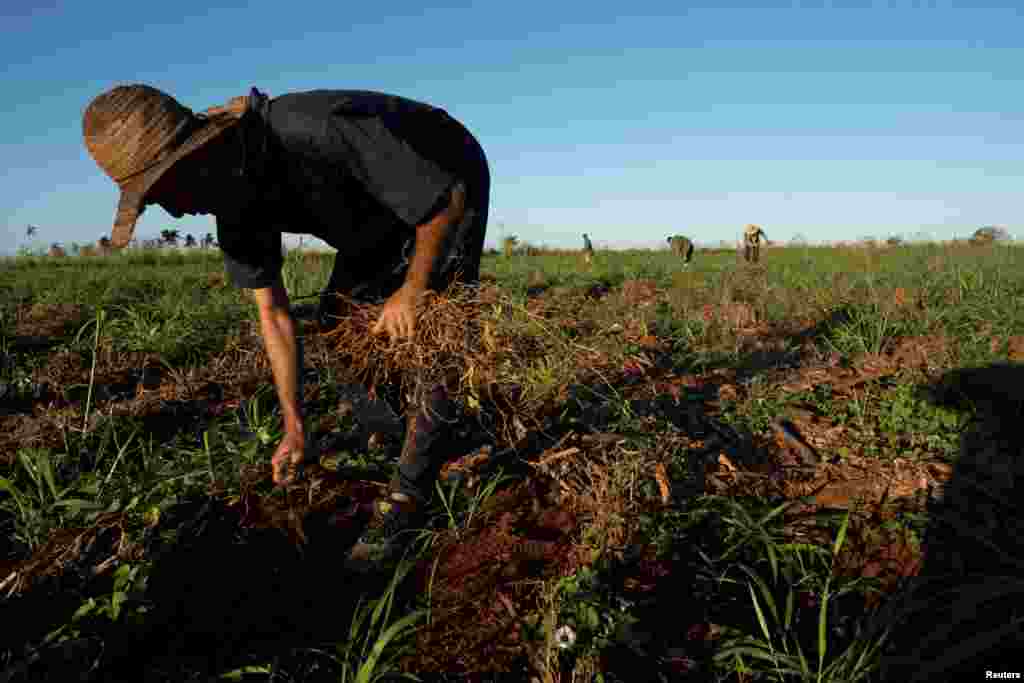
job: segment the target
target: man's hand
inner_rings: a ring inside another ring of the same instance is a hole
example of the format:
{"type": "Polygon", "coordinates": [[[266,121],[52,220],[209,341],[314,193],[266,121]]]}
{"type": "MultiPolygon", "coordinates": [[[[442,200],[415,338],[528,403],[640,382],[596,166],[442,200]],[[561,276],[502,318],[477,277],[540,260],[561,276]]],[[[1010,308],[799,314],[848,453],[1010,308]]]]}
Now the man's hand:
{"type": "Polygon", "coordinates": [[[451,226],[461,220],[465,209],[465,185],[459,180],[451,189],[448,205],[424,224],[417,226],[414,251],[404,284],[385,303],[380,318],[372,330],[373,334],[387,332],[392,341],[403,338],[412,338],[415,332],[416,320],[416,307],[421,297],[428,289],[429,281],[441,252],[442,245],[451,226]]]}
{"type": "Polygon", "coordinates": [[[385,331],[393,342],[406,337],[411,339],[415,333],[416,319],[416,306],[420,297],[421,293],[417,288],[404,285],[391,295],[385,303],[379,319],[372,329],[374,335],[385,331]]]}
{"type": "Polygon", "coordinates": [[[286,432],[272,458],[273,481],[277,485],[285,485],[294,483],[299,470],[299,466],[304,460],[305,439],[303,433],[293,432],[286,432]]]}

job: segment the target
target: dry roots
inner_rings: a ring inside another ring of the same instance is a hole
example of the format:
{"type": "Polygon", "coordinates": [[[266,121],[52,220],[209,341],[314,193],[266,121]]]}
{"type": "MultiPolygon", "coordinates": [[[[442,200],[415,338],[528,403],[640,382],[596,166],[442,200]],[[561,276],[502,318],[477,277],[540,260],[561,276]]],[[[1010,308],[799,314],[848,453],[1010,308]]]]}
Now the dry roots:
{"type": "Polygon", "coordinates": [[[360,303],[342,295],[341,324],[325,336],[343,362],[372,390],[381,385],[395,383],[405,392],[432,383],[444,383],[454,398],[472,409],[478,409],[482,403],[494,409],[499,420],[506,425],[532,420],[547,397],[524,389],[523,370],[552,352],[551,343],[558,343],[553,335],[545,335],[538,324],[531,325],[531,313],[501,298],[497,290],[491,287],[455,284],[443,293],[429,293],[419,306],[414,340],[394,343],[385,336],[370,333],[381,312],[382,305],[360,303]]]}

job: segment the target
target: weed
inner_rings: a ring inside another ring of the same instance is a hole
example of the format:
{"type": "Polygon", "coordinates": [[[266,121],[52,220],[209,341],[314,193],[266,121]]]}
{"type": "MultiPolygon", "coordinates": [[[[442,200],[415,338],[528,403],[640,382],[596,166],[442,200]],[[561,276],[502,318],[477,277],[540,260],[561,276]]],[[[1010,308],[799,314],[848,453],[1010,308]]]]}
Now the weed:
{"type": "Polygon", "coordinates": [[[558,621],[561,627],[554,632],[555,640],[560,650],[567,651],[569,661],[588,655],[593,655],[608,647],[616,640],[616,635],[638,621],[629,613],[625,604],[616,600],[609,586],[604,585],[602,570],[598,567],[583,567],[572,575],[560,579],[556,585],[559,608],[558,621]]]}
{"type": "MultiPolygon", "coordinates": [[[[775,680],[828,681],[856,681],[868,679],[875,672],[890,631],[873,625],[865,626],[863,634],[837,653],[829,646],[836,640],[830,632],[831,603],[859,586],[857,580],[834,589],[832,573],[828,572],[822,585],[806,584],[807,575],[795,582],[791,580],[783,583],[784,598],[781,602],[774,586],[779,586],[773,549],[771,584],[750,566],[740,563],[739,567],[747,577],[746,585],[760,632],[759,636],[745,635],[730,628],[732,635],[714,656],[714,661],[720,666],[738,672],[759,672],[775,680]],[[798,615],[802,607],[799,602],[808,603],[805,608],[817,608],[818,616],[812,644],[816,658],[811,654],[799,625],[798,615]],[[798,601],[798,593],[805,597],[798,601]]],[[[829,553],[832,570],[844,543],[850,518],[846,514],[829,553]]],[[[791,552],[787,547],[781,547],[783,553],[791,552]]],[[[797,549],[798,563],[803,564],[797,549]]],[[[789,564],[784,555],[783,562],[789,564]]]]}
{"type": "Polygon", "coordinates": [[[826,335],[822,340],[827,350],[836,352],[845,357],[851,357],[861,354],[879,354],[888,348],[891,344],[907,327],[903,320],[876,302],[870,302],[866,304],[848,305],[838,310],[836,316],[838,322],[830,326],[826,335]]]}
{"type": "Polygon", "coordinates": [[[948,457],[954,455],[958,447],[959,436],[972,418],[969,411],[955,411],[928,401],[913,384],[905,382],[887,388],[878,398],[877,425],[879,431],[893,448],[913,452],[939,452],[948,457]]]}
{"type": "MultiPolygon", "coordinates": [[[[99,341],[101,331],[105,317],[105,311],[101,306],[97,311],[94,321],[95,327],[94,341],[92,351],[92,363],[90,371],[90,378],[85,406],[83,413],[83,432],[87,430],[95,378],[95,371],[98,358],[99,341]]],[[[83,326],[76,337],[75,342],[78,343],[83,331],[87,326],[83,326]]]]}
{"type": "Polygon", "coordinates": [[[724,411],[725,420],[737,426],[741,426],[754,433],[763,433],[768,430],[772,422],[785,412],[786,408],[793,400],[793,395],[781,394],[775,391],[759,378],[755,377],[747,384],[748,398],[741,404],[736,404],[724,411]]]}
{"type": "MultiPolygon", "coordinates": [[[[417,627],[417,623],[425,618],[427,610],[416,610],[394,621],[390,620],[395,591],[415,564],[411,561],[403,560],[396,568],[388,588],[380,598],[363,603],[362,596],[357,604],[352,620],[347,641],[337,644],[335,648],[342,668],[341,682],[368,683],[378,680],[386,674],[393,674],[398,659],[408,646],[408,639],[417,627]]],[[[420,680],[413,676],[404,673],[403,678],[410,680],[420,680]]]]}
{"type": "Polygon", "coordinates": [[[99,509],[98,505],[91,500],[68,496],[77,486],[58,486],[51,455],[48,451],[37,449],[21,449],[16,455],[22,471],[27,477],[27,481],[17,482],[7,478],[0,478],[0,489],[10,496],[9,500],[0,503],[0,509],[6,509],[16,514],[16,538],[32,549],[39,547],[49,535],[50,530],[60,528],[84,511],[99,509]]]}
{"type": "Polygon", "coordinates": [[[866,383],[863,391],[838,401],[830,385],[822,384],[806,391],[794,393],[790,397],[791,402],[809,405],[836,424],[857,428],[851,435],[874,452],[897,453],[902,457],[953,457],[957,451],[961,434],[971,419],[972,411],[958,411],[935,404],[923,391],[912,382],[895,377],[866,383]]]}
{"type": "Polygon", "coordinates": [[[439,481],[435,482],[438,498],[444,509],[444,515],[447,520],[449,530],[455,531],[460,535],[464,531],[470,528],[486,502],[494,493],[499,485],[513,478],[509,475],[504,474],[503,468],[499,468],[497,472],[488,478],[486,482],[477,483],[477,490],[470,497],[461,484],[460,478],[452,477],[446,494],[439,481]]]}
{"type": "Polygon", "coordinates": [[[292,250],[285,256],[282,268],[282,280],[289,295],[290,300],[295,301],[305,297],[301,295],[317,296],[322,288],[326,286],[329,275],[330,260],[322,258],[310,259],[308,253],[304,253],[298,250],[292,250]]]}
{"type": "Polygon", "coordinates": [[[237,417],[240,436],[244,440],[256,440],[261,446],[266,447],[280,439],[282,435],[281,428],[278,417],[273,410],[268,408],[268,404],[274,403],[275,397],[273,386],[262,385],[250,399],[244,400],[240,403],[237,417]]]}

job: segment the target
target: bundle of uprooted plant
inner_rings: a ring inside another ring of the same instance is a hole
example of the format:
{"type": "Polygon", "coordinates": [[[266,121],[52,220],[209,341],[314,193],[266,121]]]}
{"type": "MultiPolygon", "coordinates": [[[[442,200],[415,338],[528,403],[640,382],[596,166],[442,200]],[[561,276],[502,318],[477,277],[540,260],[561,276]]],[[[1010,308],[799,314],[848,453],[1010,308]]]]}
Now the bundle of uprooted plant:
{"type": "Polygon", "coordinates": [[[552,357],[566,358],[565,342],[549,329],[542,317],[513,302],[493,287],[456,284],[441,293],[429,292],[419,305],[415,335],[412,340],[393,342],[384,334],[372,335],[372,329],[380,315],[382,305],[360,303],[343,296],[339,308],[340,325],[324,335],[341,360],[371,389],[386,383],[397,383],[405,393],[419,375],[429,382],[444,382],[453,397],[473,412],[486,405],[498,420],[504,437],[511,438],[525,426],[536,423],[559,390],[572,380],[572,368],[566,363],[557,374],[558,381],[534,382],[538,365],[550,369],[552,357]]]}

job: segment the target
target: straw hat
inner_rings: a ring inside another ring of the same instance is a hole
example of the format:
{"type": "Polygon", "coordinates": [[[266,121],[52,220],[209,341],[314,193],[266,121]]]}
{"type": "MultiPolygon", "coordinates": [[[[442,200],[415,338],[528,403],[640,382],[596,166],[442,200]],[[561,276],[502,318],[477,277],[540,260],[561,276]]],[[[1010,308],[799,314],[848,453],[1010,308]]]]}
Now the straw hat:
{"type": "Polygon", "coordinates": [[[147,85],[128,85],[116,87],[98,96],[88,105],[83,116],[83,134],[86,147],[95,161],[118,185],[121,192],[111,237],[111,245],[118,248],[126,246],[131,238],[138,218],[144,208],[146,194],[163,174],[176,162],[205,144],[235,124],[247,110],[248,96],[233,98],[228,104],[196,114],[166,93],[147,85]]]}

